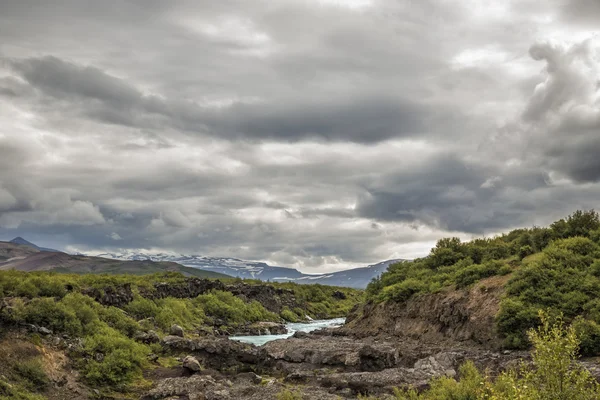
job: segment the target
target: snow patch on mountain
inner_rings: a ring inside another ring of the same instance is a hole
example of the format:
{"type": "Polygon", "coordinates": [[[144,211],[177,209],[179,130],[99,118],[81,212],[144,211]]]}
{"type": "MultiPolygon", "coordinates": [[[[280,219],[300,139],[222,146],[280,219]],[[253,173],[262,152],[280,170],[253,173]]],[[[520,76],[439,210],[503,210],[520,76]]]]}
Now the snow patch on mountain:
{"type": "Polygon", "coordinates": [[[269,265],[263,262],[247,261],[229,257],[210,257],[199,255],[191,255],[124,251],[119,253],[109,253],[95,254],[99,257],[121,260],[144,260],[176,262],[185,266],[222,273],[235,277],[247,279],[257,279],[265,281],[292,282],[303,284],[311,284],[318,283],[326,285],[365,288],[371,280],[386,270],[390,264],[405,261],[401,259],[389,260],[365,267],[350,269],[332,273],[322,274],[305,274],[295,269],[269,265]]]}

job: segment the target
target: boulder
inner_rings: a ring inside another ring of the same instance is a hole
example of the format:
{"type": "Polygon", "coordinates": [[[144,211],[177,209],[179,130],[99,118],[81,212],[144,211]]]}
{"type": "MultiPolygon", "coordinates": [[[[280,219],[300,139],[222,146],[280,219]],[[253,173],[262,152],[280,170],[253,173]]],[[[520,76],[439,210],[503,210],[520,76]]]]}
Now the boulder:
{"type": "Polygon", "coordinates": [[[193,357],[188,355],[183,360],[183,367],[193,372],[198,372],[201,370],[201,366],[197,359],[193,357]]]}
{"type": "Polygon", "coordinates": [[[170,335],[181,337],[183,338],[184,336],[184,329],[180,326],[176,324],[175,324],[171,326],[170,331],[170,335]]]}
{"type": "Polygon", "coordinates": [[[38,330],[39,333],[45,335],[51,335],[53,333],[50,329],[43,327],[39,327],[38,330]]]}
{"type": "Polygon", "coordinates": [[[151,330],[147,332],[139,332],[134,335],[134,340],[145,343],[146,344],[159,343],[160,341],[160,337],[155,331],[151,330]]]}

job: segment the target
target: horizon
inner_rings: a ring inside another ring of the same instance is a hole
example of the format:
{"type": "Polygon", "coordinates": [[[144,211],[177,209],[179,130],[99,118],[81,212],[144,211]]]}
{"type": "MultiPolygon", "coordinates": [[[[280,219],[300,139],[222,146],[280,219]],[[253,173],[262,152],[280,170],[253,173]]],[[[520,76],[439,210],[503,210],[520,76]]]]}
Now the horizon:
{"type": "Polygon", "coordinates": [[[47,247],[85,253],[145,249],[261,261],[316,274],[375,264],[376,260],[410,259],[426,255],[439,238],[456,236],[464,240],[533,225],[544,226],[574,210],[598,208],[600,193],[600,31],[600,4],[597,0],[501,1],[288,0],[247,2],[242,0],[157,2],[110,0],[102,2],[59,0],[51,3],[17,0],[4,0],[0,10],[0,237],[23,237],[47,247]]]}
{"type": "MultiPolygon", "coordinates": [[[[224,256],[208,256],[201,254],[186,254],[155,249],[119,249],[107,252],[105,251],[94,251],[83,253],[76,250],[72,251],[68,251],[64,249],[53,249],[58,251],[65,252],[69,254],[82,254],[88,256],[98,257],[104,255],[114,255],[118,256],[130,253],[135,254],[142,254],[150,256],[159,254],[171,256],[186,256],[193,257],[197,256],[202,257],[220,259],[233,259],[245,262],[264,263],[271,267],[295,269],[297,268],[283,265],[277,265],[265,260],[244,260],[236,258],[224,256]]],[[[385,262],[397,260],[410,260],[408,259],[387,259],[363,265],[357,265],[345,267],[340,267],[339,269],[322,272],[304,271],[297,269],[301,273],[308,275],[327,275],[333,273],[347,271],[360,268],[367,268],[385,262]]],[[[0,239],[0,242],[10,243],[15,240],[20,239],[28,242],[36,246],[44,248],[52,248],[50,247],[28,239],[20,235],[10,239],[0,239]]]]}

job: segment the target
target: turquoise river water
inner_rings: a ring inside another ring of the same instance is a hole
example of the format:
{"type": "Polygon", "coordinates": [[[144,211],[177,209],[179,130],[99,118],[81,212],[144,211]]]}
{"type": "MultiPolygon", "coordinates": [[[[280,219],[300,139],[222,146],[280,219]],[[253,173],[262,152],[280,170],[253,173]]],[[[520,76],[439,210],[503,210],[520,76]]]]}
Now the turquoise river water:
{"type": "Polygon", "coordinates": [[[343,325],[345,321],[345,318],[335,318],[337,319],[321,320],[316,320],[308,322],[296,323],[291,323],[285,324],[288,330],[288,334],[274,335],[246,336],[231,336],[230,339],[246,343],[250,343],[259,346],[263,345],[268,342],[275,340],[288,338],[298,331],[309,332],[319,329],[329,327],[334,327],[343,325]]]}

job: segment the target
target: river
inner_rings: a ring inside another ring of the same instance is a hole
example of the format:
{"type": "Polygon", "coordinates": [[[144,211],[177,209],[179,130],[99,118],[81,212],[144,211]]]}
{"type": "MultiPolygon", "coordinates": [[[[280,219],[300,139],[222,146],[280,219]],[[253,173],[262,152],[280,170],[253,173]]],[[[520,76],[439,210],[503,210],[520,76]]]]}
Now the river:
{"type": "Polygon", "coordinates": [[[316,320],[308,322],[296,323],[289,323],[285,325],[288,331],[288,334],[272,335],[246,336],[229,336],[230,339],[246,343],[250,343],[259,346],[263,345],[268,342],[279,339],[284,339],[292,336],[296,331],[310,332],[319,329],[329,327],[334,327],[343,325],[345,321],[345,318],[335,318],[337,319],[321,320],[316,320]]]}

